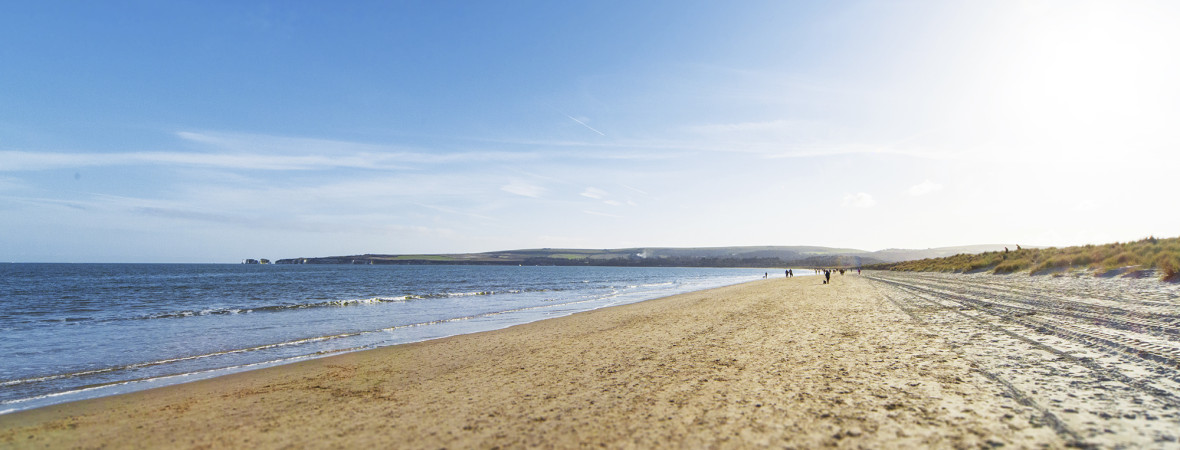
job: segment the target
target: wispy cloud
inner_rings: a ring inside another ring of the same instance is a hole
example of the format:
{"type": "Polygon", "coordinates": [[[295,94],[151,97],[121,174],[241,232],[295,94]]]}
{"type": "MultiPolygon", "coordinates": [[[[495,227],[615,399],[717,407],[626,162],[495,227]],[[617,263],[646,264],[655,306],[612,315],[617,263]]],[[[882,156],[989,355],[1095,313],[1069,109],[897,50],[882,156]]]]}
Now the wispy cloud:
{"type": "Polygon", "coordinates": [[[214,213],[176,208],[167,208],[159,207],[143,206],[139,207],[130,208],[129,212],[135,214],[152,216],[164,218],[228,224],[259,225],[265,224],[268,222],[256,217],[246,217],[234,215],[214,213]]]}
{"type": "Polygon", "coordinates": [[[542,187],[518,180],[513,180],[508,184],[501,187],[501,190],[507,192],[518,195],[533,198],[540,198],[546,190],[542,187]]]}
{"type": "Polygon", "coordinates": [[[475,139],[475,141],[543,149],[548,156],[570,159],[658,161],[680,159],[703,153],[742,154],[773,159],[796,158],[816,158],[863,154],[891,155],[938,160],[961,158],[962,154],[943,151],[931,151],[916,145],[905,145],[904,141],[879,143],[867,141],[863,142],[846,138],[823,138],[812,136],[810,132],[802,136],[742,134],[736,131],[744,127],[755,129],[761,126],[771,129],[777,121],[768,123],[719,124],[690,127],[688,133],[669,133],[662,137],[617,139],[607,142],[531,139],[475,139]],[[696,134],[690,131],[707,129],[730,130],[734,133],[696,134]],[[559,152],[560,148],[601,150],[593,152],[559,152]]]}
{"type": "Polygon", "coordinates": [[[908,191],[911,196],[921,196],[933,193],[941,190],[943,186],[928,179],[921,183],[910,187],[908,191]]]}
{"type": "Polygon", "coordinates": [[[704,151],[755,154],[770,158],[817,158],[858,154],[891,155],[936,159],[944,159],[948,156],[946,152],[930,152],[922,147],[922,140],[936,134],[934,129],[897,136],[895,131],[875,134],[849,127],[845,124],[812,119],[789,117],[757,121],[709,123],[683,127],[683,133],[692,137],[686,147],[704,151]]]}
{"type": "Polygon", "coordinates": [[[609,193],[601,189],[593,187],[587,187],[580,195],[584,197],[601,200],[607,197],[609,193]]]}
{"type": "Polygon", "coordinates": [[[383,155],[356,155],[341,157],[306,155],[301,156],[245,154],[160,152],[86,153],[0,151],[0,171],[10,172],[110,166],[158,165],[253,170],[308,170],[340,168],[391,169],[402,167],[391,158],[383,155]]]}
{"type": "Polygon", "coordinates": [[[99,214],[126,214],[207,222],[260,225],[267,223],[261,216],[250,217],[208,210],[200,206],[189,205],[179,201],[150,199],[117,195],[101,194],[92,194],[79,199],[71,200],[40,198],[16,198],[24,203],[46,206],[57,206],[99,214]]]}
{"type": "Polygon", "coordinates": [[[862,192],[847,194],[843,197],[842,207],[868,208],[873,206],[877,203],[870,194],[862,192]]]}
{"type": "Polygon", "coordinates": [[[446,214],[466,216],[483,220],[495,220],[493,217],[459,209],[428,204],[416,203],[415,206],[441,212],[446,214]]]}
{"type": "Polygon", "coordinates": [[[461,162],[492,162],[532,160],[542,157],[539,153],[527,151],[486,151],[482,150],[470,151],[429,151],[398,145],[365,143],[350,141],[288,136],[278,136],[259,134],[244,134],[182,131],[175,134],[183,140],[201,144],[210,150],[240,152],[257,154],[318,155],[332,156],[339,155],[354,155],[358,158],[369,159],[384,163],[393,162],[407,164],[413,163],[434,164],[461,162]]]}
{"type": "Polygon", "coordinates": [[[580,195],[583,197],[589,198],[601,201],[604,204],[615,207],[624,205],[625,204],[632,206],[636,206],[635,202],[629,199],[625,202],[611,198],[611,194],[604,190],[594,187],[587,187],[580,195]]]}
{"type": "Polygon", "coordinates": [[[624,184],[620,185],[625,188],[638,193],[642,195],[650,195],[648,192],[632,186],[624,184]]]}
{"type": "Polygon", "coordinates": [[[420,165],[483,162],[517,162],[541,159],[541,154],[533,152],[475,151],[440,152],[408,151],[400,147],[331,140],[272,136],[185,132],[178,132],[177,136],[185,141],[199,144],[199,151],[95,152],[51,152],[10,150],[0,152],[0,172],[28,171],[91,167],[150,165],[191,167],[209,167],[225,169],[283,171],[321,170],[342,168],[380,170],[396,170],[414,168],[420,165]]]}
{"type": "Polygon", "coordinates": [[[1097,211],[1101,208],[1100,204],[1092,200],[1087,199],[1083,199],[1075,203],[1072,209],[1078,212],[1085,212],[1087,213],[1097,211]]]}
{"type": "Polygon", "coordinates": [[[29,205],[46,206],[58,207],[58,206],[81,211],[86,211],[90,209],[86,203],[72,200],[70,200],[34,197],[6,197],[3,199],[29,205]]]}
{"type": "Polygon", "coordinates": [[[598,211],[588,210],[583,210],[583,213],[590,215],[605,217],[616,218],[623,218],[623,216],[598,211]]]}
{"type": "Polygon", "coordinates": [[[296,183],[277,181],[260,185],[241,186],[197,185],[188,187],[184,192],[184,200],[244,210],[264,205],[280,213],[287,211],[344,211],[403,210],[408,206],[422,204],[448,204],[477,205],[487,202],[489,191],[493,191],[503,180],[496,177],[472,177],[460,174],[435,173],[429,174],[412,173],[365,177],[331,177],[321,182],[296,183]]]}
{"type": "Polygon", "coordinates": [[[744,134],[751,133],[784,132],[801,130],[815,127],[820,123],[813,121],[779,119],[775,120],[744,122],[705,124],[687,127],[692,132],[706,134],[728,134],[739,133],[744,134]]]}
{"type": "Polygon", "coordinates": [[[0,176],[0,191],[7,191],[25,189],[29,186],[23,181],[19,179],[11,177],[6,177],[0,176]]]}
{"type": "Polygon", "coordinates": [[[85,212],[96,218],[117,218],[129,228],[144,227],[159,227],[166,223],[197,222],[202,226],[217,225],[235,228],[246,227],[253,229],[271,228],[277,222],[282,222],[282,232],[401,234],[411,233],[436,237],[451,234],[450,228],[424,225],[407,219],[404,206],[397,208],[387,207],[394,203],[375,201],[372,196],[360,201],[371,208],[346,207],[343,211],[332,208],[339,205],[333,198],[332,186],[317,188],[305,188],[287,192],[280,190],[269,190],[212,192],[200,198],[186,198],[158,199],[106,194],[92,194],[76,200],[66,200],[39,198],[9,198],[27,204],[56,208],[66,208],[85,212]],[[315,199],[320,193],[330,199],[315,199]],[[226,199],[227,194],[235,198],[226,199]]]}
{"type": "Polygon", "coordinates": [[[637,160],[646,161],[676,159],[682,157],[685,150],[695,150],[690,144],[694,141],[686,140],[644,139],[613,139],[608,142],[594,142],[579,140],[566,140],[523,138],[466,138],[467,141],[535,149],[549,157],[560,157],[565,159],[614,161],[621,160],[637,160]],[[583,151],[587,149],[597,150],[592,152],[583,151]]]}
{"type": "Polygon", "coordinates": [[[567,114],[566,117],[588,129],[602,136],[606,136],[605,134],[598,130],[592,127],[583,121],[576,118],[567,114]]]}

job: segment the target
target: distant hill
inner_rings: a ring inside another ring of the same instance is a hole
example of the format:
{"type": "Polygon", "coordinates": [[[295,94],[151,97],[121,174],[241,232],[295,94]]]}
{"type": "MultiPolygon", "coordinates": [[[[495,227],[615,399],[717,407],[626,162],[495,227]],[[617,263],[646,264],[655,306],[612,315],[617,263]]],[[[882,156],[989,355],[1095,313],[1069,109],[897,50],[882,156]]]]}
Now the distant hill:
{"type": "Polygon", "coordinates": [[[728,267],[850,267],[947,256],[963,253],[977,253],[1004,249],[1002,245],[979,245],[918,250],[891,249],[874,252],[853,249],[812,246],[756,246],[680,248],[666,247],[648,247],[609,249],[560,249],[548,248],[499,251],[479,253],[441,254],[371,254],[344,256],[294,258],[276,260],[275,264],[439,264],[462,265],[553,265],[634,266],[728,267]]]}

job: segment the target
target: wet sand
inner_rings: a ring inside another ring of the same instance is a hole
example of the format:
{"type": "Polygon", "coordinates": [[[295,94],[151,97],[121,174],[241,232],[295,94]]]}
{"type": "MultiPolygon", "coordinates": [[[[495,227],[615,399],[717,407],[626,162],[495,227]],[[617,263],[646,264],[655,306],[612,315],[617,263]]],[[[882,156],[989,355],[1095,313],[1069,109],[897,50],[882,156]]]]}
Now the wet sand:
{"type": "Polygon", "coordinates": [[[1018,403],[1007,388],[978,371],[945,340],[881,294],[880,285],[855,275],[835,276],[831,285],[821,285],[819,277],[765,280],[587,312],[495,331],[353,353],[119,396],[83,401],[0,416],[0,447],[361,447],[452,448],[609,446],[614,447],[970,447],[1003,444],[1018,447],[1060,447],[1066,444],[1034,408],[1018,403]]]}

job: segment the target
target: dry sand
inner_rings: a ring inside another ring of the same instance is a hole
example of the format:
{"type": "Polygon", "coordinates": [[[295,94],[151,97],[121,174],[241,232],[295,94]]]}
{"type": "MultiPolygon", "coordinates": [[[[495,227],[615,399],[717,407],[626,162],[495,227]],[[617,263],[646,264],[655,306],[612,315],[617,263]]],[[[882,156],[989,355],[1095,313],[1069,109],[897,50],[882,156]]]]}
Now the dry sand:
{"type": "Polygon", "coordinates": [[[1054,429],[1039,423],[1037,412],[1006,395],[1006,388],[977,372],[942,337],[933,334],[883,296],[875,283],[854,275],[835,276],[831,285],[821,285],[818,276],[767,280],[593,311],[496,331],[354,353],[175,386],[0,416],[0,447],[357,447],[454,448],[607,446],[612,447],[971,447],[1004,444],[1017,447],[1066,446],[1054,429]]]}

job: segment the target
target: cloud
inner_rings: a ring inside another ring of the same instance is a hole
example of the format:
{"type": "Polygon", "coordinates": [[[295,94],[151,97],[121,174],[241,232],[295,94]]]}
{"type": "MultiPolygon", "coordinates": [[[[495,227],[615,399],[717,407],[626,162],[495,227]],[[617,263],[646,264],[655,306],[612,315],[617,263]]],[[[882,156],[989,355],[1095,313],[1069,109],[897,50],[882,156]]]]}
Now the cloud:
{"type": "Polygon", "coordinates": [[[643,195],[650,195],[648,192],[632,186],[624,184],[622,184],[623,187],[643,195]]]}
{"type": "Polygon", "coordinates": [[[579,120],[579,119],[572,116],[567,115],[565,116],[588,129],[602,136],[606,136],[605,134],[598,130],[588,125],[586,122],[588,119],[583,118],[583,120],[579,120]]]}
{"type": "Polygon", "coordinates": [[[0,158],[0,171],[30,171],[88,167],[152,165],[162,166],[207,167],[230,169],[286,171],[291,170],[311,170],[337,168],[390,169],[402,168],[393,157],[387,155],[363,154],[340,156],[304,155],[283,155],[163,152],[81,153],[11,151],[1,151],[0,158]]]}
{"type": "Polygon", "coordinates": [[[1101,208],[1099,204],[1091,200],[1085,199],[1076,203],[1073,207],[1073,211],[1084,212],[1090,212],[1099,211],[1101,208]]]}
{"type": "Polygon", "coordinates": [[[545,191],[545,188],[517,180],[513,180],[508,184],[501,187],[503,191],[522,196],[534,198],[539,198],[545,191]]]}
{"type": "Polygon", "coordinates": [[[621,206],[625,204],[632,206],[636,206],[635,202],[629,199],[625,203],[619,200],[608,198],[610,195],[607,191],[593,187],[588,187],[579,195],[589,198],[599,200],[604,204],[614,207],[621,206]]]}
{"type": "Polygon", "coordinates": [[[231,215],[181,209],[153,207],[135,207],[129,211],[133,213],[164,218],[230,224],[259,225],[265,225],[269,222],[259,218],[253,218],[231,215]]]}
{"type": "Polygon", "coordinates": [[[583,210],[583,213],[591,215],[614,218],[623,218],[623,216],[602,212],[590,210],[583,210]]]}
{"type": "Polygon", "coordinates": [[[846,194],[843,199],[842,206],[845,207],[868,208],[874,206],[876,203],[871,195],[863,192],[852,194],[846,194]]]}
{"type": "Polygon", "coordinates": [[[4,197],[3,200],[18,202],[22,204],[42,206],[60,207],[64,207],[80,211],[86,211],[91,209],[89,205],[78,201],[60,199],[48,198],[18,197],[4,197]]]}
{"type": "Polygon", "coordinates": [[[594,199],[598,199],[600,200],[606,198],[609,194],[604,190],[593,187],[588,187],[580,194],[581,196],[594,199]]]}
{"type": "Polygon", "coordinates": [[[809,128],[812,128],[821,123],[812,121],[792,120],[780,119],[767,121],[732,123],[718,123],[694,126],[688,128],[689,131],[704,134],[735,133],[768,132],[786,132],[809,128]]]}
{"type": "Polygon", "coordinates": [[[481,151],[464,151],[450,152],[428,151],[401,146],[326,139],[255,134],[244,134],[182,131],[175,134],[180,138],[187,141],[198,143],[216,150],[237,153],[272,154],[270,153],[316,155],[348,155],[371,158],[386,162],[436,164],[459,162],[506,162],[537,159],[540,155],[533,152],[481,151]]]}
{"type": "Polygon", "coordinates": [[[922,196],[941,190],[943,186],[928,179],[921,183],[910,187],[908,191],[911,196],[922,196]]]}
{"type": "Polygon", "coordinates": [[[414,166],[482,162],[514,162],[538,160],[543,156],[536,152],[474,151],[434,152],[408,150],[402,147],[333,140],[274,136],[214,133],[179,132],[175,135],[183,141],[195,144],[199,151],[88,152],[49,152],[12,150],[0,151],[0,172],[31,171],[89,167],[142,166],[210,167],[224,169],[281,171],[296,171],[338,169],[400,170],[414,166]]]}
{"type": "Polygon", "coordinates": [[[414,203],[413,205],[423,208],[448,214],[455,215],[460,215],[485,220],[495,220],[493,217],[469,211],[459,209],[435,205],[420,203],[414,203]]]}
{"type": "MultiPolygon", "coordinates": [[[[743,154],[772,159],[834,157],[852,155],[883,155],[934,160],[946,160],[961,159],[968,155],[891,142],[860,141],[791,135],[786,137],[769,133],[739,133],[741,127],[757,128],[759,124],[718,124],[689,128],[688,132],[699,134],[688,138],[675,138],[614,139],[609,142],[567,141],[527,139],[477,139],[481,142],[533,147],[550,155],[560,154],[563,158],[614,161],[621,160],[640,161],[680,160],[700,153],[743,154]],[[555,149],[567,149],[596,149],[596,151],[559,152],[555,149]]],[[[765,126],[773,126],[773,121],[765,126]]]]}
{"type": "Polygon", "coordinates": [[[25,189],[29,187],[23,180],[17,178],[0,176],[0,191],[5,191],[25,189]]]}

